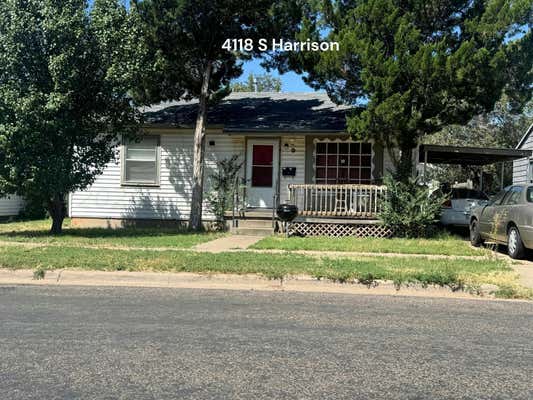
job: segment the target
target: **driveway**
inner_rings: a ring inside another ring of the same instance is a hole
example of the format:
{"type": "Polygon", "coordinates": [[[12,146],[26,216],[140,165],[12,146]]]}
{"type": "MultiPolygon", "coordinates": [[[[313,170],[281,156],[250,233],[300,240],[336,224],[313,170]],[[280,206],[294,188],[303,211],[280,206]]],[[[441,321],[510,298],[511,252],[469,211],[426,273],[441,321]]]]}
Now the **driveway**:
{"type": "Polygon", "coordinates": [[[533,303],[517,302],[351,295],[128,288],[11,286],[0,288],[0,392],[3,399],[394,399],[533,399],[533,303]]]}

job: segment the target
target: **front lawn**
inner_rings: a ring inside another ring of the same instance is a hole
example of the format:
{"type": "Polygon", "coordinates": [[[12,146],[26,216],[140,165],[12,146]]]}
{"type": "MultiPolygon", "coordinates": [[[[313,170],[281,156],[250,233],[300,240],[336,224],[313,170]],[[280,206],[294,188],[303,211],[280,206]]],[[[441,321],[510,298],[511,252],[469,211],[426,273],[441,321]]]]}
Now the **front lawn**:
{"type": "Polygon", "coordinates": [[[293,254],[270,254],[243,252],[236,252],[215,254],[186,251],[122,250],[92,249],[63,246],[53,246],[34,248],[29,248],[22,246],[4,246],[0,246],[0,268],[21,269],[61,269],[66,268],[90,270],[164,271],[181,272],[256,274],[278,279],[292,275],[307,275],[319,278],[325,278],[340,282],[348,282],[354,280],[364,283],[370,284],[376,280],[391,280],[400,285],[407,283],[435,284],[453,288],[474,287],[487,283],[498,284],[503,283],[502,288],[506,289],[505,295],[518,293],[515,275],[505,261],[489,259],[430,259],[422,257],[363,257],[356,259],[322,258],[293,254]]]}
{"type": "Polygon", "coordinates": [[[481,256],[487,253],[485,250],[472,247],[467,240],[461,239],[460,237],[443,234],[431,239],[412,239],[398,238],[384,239],[380,238],[332,237],[293,237],[287,238],[280,236],[271,236],[264,239],[252,246],[252,248],[259,249],[275,249],[291,251],[298,250],[351,252],[386,253],[418,254],[429,255],[472,256],[481,256]]]}
{"type": "Polygon", "coordinates": [[[51,220],[45,220],[22,222],[0,223],[0,241],[30,242],[34,243],[100,246],[107,247],[141,247],[152,248],[159,247],[190,248],[198,244],[213,240],[223,234],[209,233],[195,234],[170,228],[131,228],[115,229],[93,228],[75,228],[70,226],[70,220],[66,219],[64,225],[63,235],[53,236],[49,234],[51,220]]]}

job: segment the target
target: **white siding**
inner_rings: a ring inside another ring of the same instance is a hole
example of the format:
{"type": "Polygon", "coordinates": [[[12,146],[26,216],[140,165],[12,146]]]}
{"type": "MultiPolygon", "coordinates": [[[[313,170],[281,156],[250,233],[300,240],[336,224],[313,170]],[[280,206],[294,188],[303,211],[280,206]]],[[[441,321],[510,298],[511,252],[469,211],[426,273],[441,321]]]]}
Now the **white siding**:
{"type": "MultiPolygon", "coordinates": [[[[163,219],[172,219],[185,220],[189,218],[191,191],[193,134],[161,134],[161,154],[160,187],[143,187],[121,186],[121,167],[119,162],[109,163],[103,174],[97,178],[94,184],[85,191],[73,193],[71,199],[71,217],[104,218],[163,219]]],[[[206,181],[216,165],[216,161],[228,158],[235,154],[244,155],[244,141],[243,137],[223,135],[208,135],[206,141],[206,181]],[[211,140],[216,141],[214,146],[208,145],[211,140]]],[[[205,216],[206,220],[212,218],[204,204],[205,216]]]]}
{"type": "Polygon", "coordinates": [[[288,184],[292,183],[297,184],[305,184],[305,137],[281,137],[280,172],[280,197],[279,201],[282,203],[287,201],[289,199],[288,184]],[[282,176],[281,170],[285,167],[296,167],[296,176],[292,177],[288,176],[282,176]],[[294,148],[294,153],[290,150],[294,148]],[[288,147],[284,146],[288,143],[288,147]]]}
{"type": "MultiPolygon", "coordinates": [[[[522,184],[527,183],[528,176],[529,172],[529,158],[524,158],[513,161],[513,184],[522,184]]],[[[524,141],[520,147],[521,150],[533,150],[533,137],[532,132],[533,124],[528,130],[524,141]]]]}
{"type": "Polygon", "coordinates": [[[513,184],[523,184],[527,183],[528,170],[529,160],[528,158],[524,158],[513,161],[513,184]]]}
{"type": "Polygon", "coordinates": [[[22,208],[24,203],[21,197],[12,195],[14,196],[11,196],[0,198],[0,217],[14,216],[18,215],[22,208]]]}

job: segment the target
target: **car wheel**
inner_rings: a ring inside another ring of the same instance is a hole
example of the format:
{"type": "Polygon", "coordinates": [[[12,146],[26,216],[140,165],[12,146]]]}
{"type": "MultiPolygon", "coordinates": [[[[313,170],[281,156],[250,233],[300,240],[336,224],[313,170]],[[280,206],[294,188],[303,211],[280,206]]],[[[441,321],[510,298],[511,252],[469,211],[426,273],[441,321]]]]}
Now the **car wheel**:
{"type": "Polygon", "coordinates": [[[473,219],[470,224],[470,241],[472,245],[472,246],[479,247],[483,242],[483,241],[480,234],[479,227],[479,223],[477,219],[473,219]]]}
{"type": "Polygon", "coordinates": [[[508,234],[508,253],[510,257],[514,259],[518,259],[523,258],[525,252],[525,248],[521,239],[520,234],[517,228],[513,226],[509,229],[508,234]]]}

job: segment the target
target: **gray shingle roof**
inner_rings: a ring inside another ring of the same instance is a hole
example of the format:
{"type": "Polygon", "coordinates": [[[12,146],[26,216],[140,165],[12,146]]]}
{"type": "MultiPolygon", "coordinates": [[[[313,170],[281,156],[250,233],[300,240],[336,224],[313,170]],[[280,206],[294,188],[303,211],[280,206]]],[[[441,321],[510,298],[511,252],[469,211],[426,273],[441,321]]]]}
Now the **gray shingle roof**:
{"type": "MultiPolygon", "coordinates": [[[[345,114],[349,107],[335,105],[325,93],[253,93],[242,92],[231,94],[216,105],[210,107],[208,114],[208,127],[222,127],[226,132],[267,131],[285,132],[304,131],[345,131],[345,114]]],[[[148,125],[168,125],[180,128],[188,128],[193,127],[195,123],[198,103],[196,99],[192,101],[167,102],[142,109],[148,125]]]]}

